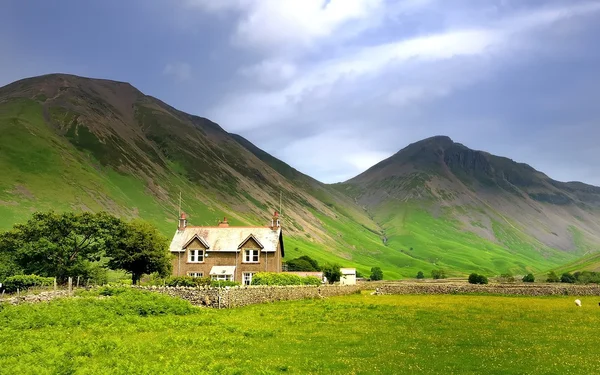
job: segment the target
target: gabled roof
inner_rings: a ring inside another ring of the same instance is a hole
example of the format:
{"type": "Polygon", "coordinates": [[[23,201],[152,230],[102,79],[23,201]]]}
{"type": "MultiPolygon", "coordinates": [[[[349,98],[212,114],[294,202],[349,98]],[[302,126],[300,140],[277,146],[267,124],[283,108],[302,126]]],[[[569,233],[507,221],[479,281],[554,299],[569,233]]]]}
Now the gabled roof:
{"type": "Polygon", "coordinates": [[[261,249],[264,249],[264,247],[256,237],[252,234],[251,233],[248,237],[239,244],[238,249],[241,249],[244,244],[248,242],[248,240],[252,239],[258,244],[261,249]]]}
{"type": "Polygon", "coordinates": [[[282,232],[281,228],[274,230],[269,227],[194,227],[188,226],[184,230],[176,231],[170,245],[170,251],[174,253],[179,252],[183,252],[185,248],[195,238],[202,239],[205,244],[210,245],[210,251],[216,252],[223,251],[240,251],[240,247],[251,237],[261,246],[261,252],[276,252],[279,244],[281,245],[281,255],[284,256],[284,252],[282,232]]]}
{"type": "Polygon", "coordinates": [[[204,246],[207,249],[211,248],[210,247],[208,243],[201,237],[196,234],[197,235],[192,236],[182,247],[182,248],[186,248],[187,247],[196,239],[200,241],[204,246]]]}

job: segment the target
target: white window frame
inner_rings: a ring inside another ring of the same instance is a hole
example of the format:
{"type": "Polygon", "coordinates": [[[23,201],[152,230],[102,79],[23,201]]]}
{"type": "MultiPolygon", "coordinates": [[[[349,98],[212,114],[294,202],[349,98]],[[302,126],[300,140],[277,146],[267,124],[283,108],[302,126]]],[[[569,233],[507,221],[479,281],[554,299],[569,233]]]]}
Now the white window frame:
{"type": "Polygon", "coordinates": [[[244,262],[242,263],[259,263],[260,261],[260,250],[254,249],[245,249],[244,252],[244,262]]]}
{"type": "Polygon", "coordinates": [[[204,263],[205,255],[205,250],[203,249],[189,249],[188,252],[188,263],[204,263]],[[200,255],[202,260],[198,260],[200,257],[200,255]]]}
{"type": "Polygon", "coordinates": [[[187,275],[191,277],[198,278],[204,277],[203,276],[203,272],[188,272],[187,275]]]}
{"type": "Polygon", "coordinates": [[[234,281],[233,279],[233,275],[224,274],[221,274],[217,275],[211,275],[211,280],[216,281],[234,281]]]}
{"type": "Polygon", "coordinates": [[[251,285],[252,279],[255,272],[243,272],[242,277],[243,286],[244,285],[251,285]]]}

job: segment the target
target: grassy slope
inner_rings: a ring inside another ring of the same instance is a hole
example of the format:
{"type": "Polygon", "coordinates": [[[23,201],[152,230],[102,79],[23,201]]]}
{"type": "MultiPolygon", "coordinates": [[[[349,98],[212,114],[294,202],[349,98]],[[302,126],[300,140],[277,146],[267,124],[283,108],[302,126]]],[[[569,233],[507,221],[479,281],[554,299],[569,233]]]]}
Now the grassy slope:
{"type": "Polygon", "coordinates": [[[597,359],[597,327],[600,322],[600,311],[583,297],[583,307],[577,309],[572,302],[575,296],[541,298],[485,296],[371,296],[366,294],[320,300],[310,300],[259,305],[230,310],[196,309],[181,301],[162,296],[136,292],[128,292],[119,296],[100,300],[89,298],[56,301],[46,304],[6,307],[0,314],[0,374],[188,374],[192,373],[261,374],[289,373],[296,374],[337,373],[376,374],[454,373],[467,374],[591,374],[600,371],[597,359]]]}
{"type": "Polygon", "coordinates": [[[559,275],[565,272],[586,271],[600,272],[600,253],[595,253],[583,257],[573,262],[571,262],[556,268],[554,271],[559,275]]]}

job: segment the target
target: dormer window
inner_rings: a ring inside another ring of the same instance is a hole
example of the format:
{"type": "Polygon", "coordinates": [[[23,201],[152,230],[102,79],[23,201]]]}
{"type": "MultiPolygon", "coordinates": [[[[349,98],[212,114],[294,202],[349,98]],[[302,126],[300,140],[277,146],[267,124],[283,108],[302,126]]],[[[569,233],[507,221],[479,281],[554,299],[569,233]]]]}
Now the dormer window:
{"type": "Polygon", "coordinates": [[[196,249],[192,250],[189,250],[188,262],[193,263],[203,263],[204,261],[204,250],[200,249],[196,249]]]}
{"type": "Polygon", "coordinates": [[[248,249],[244,250],[244,262],[247,263],[258,263],[259,261],[259,250],[251,250],[248,249]]]}

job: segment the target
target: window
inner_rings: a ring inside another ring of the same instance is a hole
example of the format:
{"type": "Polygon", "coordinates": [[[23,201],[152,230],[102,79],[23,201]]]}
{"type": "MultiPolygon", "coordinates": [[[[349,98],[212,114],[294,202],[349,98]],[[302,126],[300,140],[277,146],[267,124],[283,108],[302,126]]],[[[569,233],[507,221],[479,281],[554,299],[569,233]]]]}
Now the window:
{"type": "Polygon", "coordinates": [[[200,263],[204,262],[204,250],[189,250],[189,257],[188,261],[191,262],[196,263],[200,263]]]}
{"type": "Polygon", "coordinates": [[[188,276],[196,278],[199,278],[203,277],[203,273],[201,272],[188,272],[188,276]]]}
{"type": "Polygon", "coordinates": [[[252,278],[254,273],[248,272],[244,272],[243,275],[243,284],[246,285],[251,285],[252,281],[252,278]]]}
{"type": "Polygon", "coordinates": [[[222,275],[212,275],[211,278],[212,280],[221,281],[233,281],[233,275],[226,275],[220,274],[222,275]]]}
{"type": "Polygon", "coordinates": [[[244,257],[244,262],[249,263],[258,263],[259,261],[259,250],[245,250],[244,257]]]}

